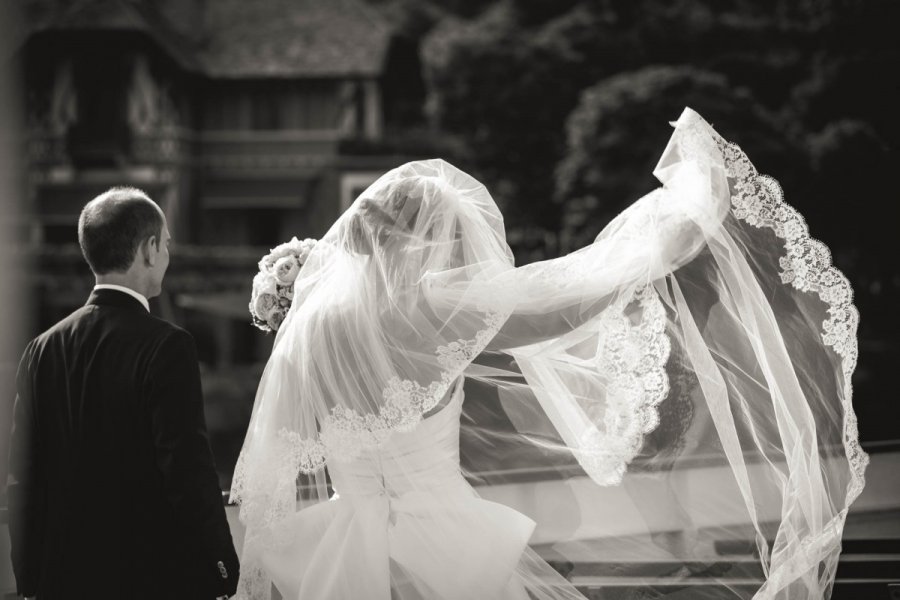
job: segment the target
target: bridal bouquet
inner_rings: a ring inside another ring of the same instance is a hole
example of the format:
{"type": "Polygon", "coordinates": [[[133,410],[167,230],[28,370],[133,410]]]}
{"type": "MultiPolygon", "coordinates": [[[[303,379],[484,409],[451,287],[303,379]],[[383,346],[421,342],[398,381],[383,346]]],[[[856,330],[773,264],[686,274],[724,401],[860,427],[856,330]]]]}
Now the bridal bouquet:
{"type": "Polygon", "coordinates": [[[249,310],[255,326],[265,331],[272,332],[277,331],[290,308],[294,293],[294,284],[301,267],[316,244],[316,240],[308,238],[301,241],[294,237],[290,241],[276,247],[259,261],[259,272],[254,278],[249,310]]]}

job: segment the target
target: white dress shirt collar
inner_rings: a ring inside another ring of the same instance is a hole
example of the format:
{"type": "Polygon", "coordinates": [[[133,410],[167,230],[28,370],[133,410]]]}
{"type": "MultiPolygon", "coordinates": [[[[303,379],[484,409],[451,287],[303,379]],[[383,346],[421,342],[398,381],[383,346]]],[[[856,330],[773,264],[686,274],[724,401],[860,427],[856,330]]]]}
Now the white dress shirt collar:
{"type": "Polygon", "coordinates": [[[147,298],[141,294],[129,288],[113,284],[96,284],[93,290],[100,290],[105,289],[114,290],[128,294],[138,300],[149,313],[149,303],[147,298]]]}

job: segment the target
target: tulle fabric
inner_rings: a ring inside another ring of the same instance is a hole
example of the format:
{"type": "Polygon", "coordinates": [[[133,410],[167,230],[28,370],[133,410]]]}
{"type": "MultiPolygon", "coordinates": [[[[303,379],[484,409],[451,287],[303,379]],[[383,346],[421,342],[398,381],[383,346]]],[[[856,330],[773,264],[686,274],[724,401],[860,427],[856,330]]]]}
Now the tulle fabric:
{"type": "MultiPolygon", "coordinates": [[[[314,249],[295,282],[295,298],[263,375],[232,492],[246,528],[240,595],[267,599],[271,580],[287,598],[578,598],[581,594],[527,545],[563,563],[617,565],[614,573],[627,575],[632,562],[670,576],[700,574],[718,583],[714,597],[821,598],[831,591],[847,509],[862,488],[866,457],[859,447],[851,402],[857,317],[847,280],[832,266],[825,246],[810,238],[801,216],[784,202],[776,181],[758,174],[739,148],[723,140],[699,115],[686,108],[654,173],[663,185],[625,210],[588,247],[557,259],[514,268],[498,209],[483,185],[441,160],[410,163],[386,174],[361,195],[314,249]],[[739,578],[712,567],[745,542],[757,557],[739,578]]],[[[686,592],[647,585],[654,598],[686,592]]],[[[588,579],[601,596],[609,578],[588,579]]]]}

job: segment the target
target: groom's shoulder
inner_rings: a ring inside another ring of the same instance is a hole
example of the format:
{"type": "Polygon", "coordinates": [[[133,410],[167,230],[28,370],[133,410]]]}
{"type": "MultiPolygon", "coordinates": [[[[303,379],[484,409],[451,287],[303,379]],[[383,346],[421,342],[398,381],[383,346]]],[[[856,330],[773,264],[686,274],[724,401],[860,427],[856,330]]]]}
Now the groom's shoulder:
{"type": "Polygon", "coordinates": [[[146,316],[146,326],[152,330],[152,335],[145,336],[152,339],[162,349],[170,350],[177,347],[183,349],[187,349],[192,352],[195,351],[195,340],[190,332],[176,324],[156,316],[148,313],[146,316]]]}
{"type": "Polygon", "coordinates": [[[85,318],[89,312],[89,306],[82,306],[77,309],[42,332],[31,341],[30,346],[40,346],[56,338],[67,337],[79,329],[85,318]]]}
{"type": "Polygon", "coordinates": [[[146,313],[139,323],[133,324],[141,329],[139,336],[145,339],[146,341],[155,345],[166,346],[194,346],[194,339],[190,332],[176,324],[154,315],[146,313]]]}
{"type": "Polygon", "coordinates": [[[144,311],[130,311],[127,316],[117,312],[98,311],[89,304],[77,309],[56,323],[32,340],[31,346],[40,347],[54,340],[81,338],[81,333],[86,333],[90,330],[101,330],[132,339],[136,343],[159,343],[167,339],[178,340],[186,340],[193,344],[193,338],[188,331],[171,322],[144,311]]]}
{"type": "Polygon", "coordinates": [[[165,338],[180,341],[180,342],[194,344],[193,336],[185,329],[171,322],[149,314],[149,318],[152,320],[152,328],[165,338]]]}

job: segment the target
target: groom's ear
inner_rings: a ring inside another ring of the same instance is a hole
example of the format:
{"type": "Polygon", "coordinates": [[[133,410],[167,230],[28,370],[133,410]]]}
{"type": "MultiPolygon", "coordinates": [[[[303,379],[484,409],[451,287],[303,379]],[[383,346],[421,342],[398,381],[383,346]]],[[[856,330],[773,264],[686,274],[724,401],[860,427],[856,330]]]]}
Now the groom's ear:
{"type": "Polygon", "coordinates": [[[158,237],[154,235],[149,237],[141,244],[140,249],[143,259],[145,265],[151,267],[155,266],[159,252],[159,241],[158,237]]]}

